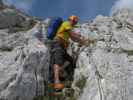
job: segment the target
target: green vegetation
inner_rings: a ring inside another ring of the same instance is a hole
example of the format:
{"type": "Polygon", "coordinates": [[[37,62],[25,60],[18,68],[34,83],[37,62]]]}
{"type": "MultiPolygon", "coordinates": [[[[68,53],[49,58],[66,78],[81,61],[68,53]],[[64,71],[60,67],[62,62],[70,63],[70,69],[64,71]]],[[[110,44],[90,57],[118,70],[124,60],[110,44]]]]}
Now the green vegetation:
{"type": "MultiPolygon", "coordinates": [[[[80,79],[76,82],[76,86],[82,90],[83,90],[84,87],[86,83],[86,79],[83,75],[81,79],[80,79]]],[[[82,91],[81,90],[81,92],[82,92],[82,91]]]]}

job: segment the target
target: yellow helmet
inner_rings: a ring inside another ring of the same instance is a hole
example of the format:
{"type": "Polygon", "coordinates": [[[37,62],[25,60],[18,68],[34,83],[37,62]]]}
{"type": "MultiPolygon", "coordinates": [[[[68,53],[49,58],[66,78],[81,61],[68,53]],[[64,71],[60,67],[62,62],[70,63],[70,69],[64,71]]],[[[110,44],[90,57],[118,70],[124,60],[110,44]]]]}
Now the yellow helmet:
{"type": "Polygon", "coordinates": [[[68,20],[75,22],[79,21],[78,20],[78,16],[73,15],[69,17],[68,20]]]}

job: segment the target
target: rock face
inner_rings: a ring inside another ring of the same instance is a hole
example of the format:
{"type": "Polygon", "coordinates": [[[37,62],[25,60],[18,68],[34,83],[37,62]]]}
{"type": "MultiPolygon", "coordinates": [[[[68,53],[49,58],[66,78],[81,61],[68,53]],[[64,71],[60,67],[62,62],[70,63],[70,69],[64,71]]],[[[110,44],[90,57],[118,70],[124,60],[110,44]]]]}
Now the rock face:
{"type": "Polygon", "coordinates": [[[5,30],[0,31],[0,99],[9,100],[31,100],[35,97],[40,95],[44,95],[45,91],[44,90],[45,82],[47,79],[46,75],[48,75],[48,68],[47,70],[45,66],[49,66],[49,62],[47,58],[48,58],[47,52],[47,48],[45,46],[41,48],[38,48],[37,45],[39,41],[34,37],[33,36],[33,32],[35,32],[37,30],[35,25],[35,27],[27,32],[22,32],[9,34],[5,32],[5,30]]]}
{"type": "Polygon", "coordinates": [[[98,35],[97,40],[97,42],[89,47],[86,48],[80,53],[79,58],[77,62],[77,67],[75,70],[75,79],[73,83],[73,88],[76,90],[75,94],[76,98],[78,96],[77,100],[132,100],[133,96],[133,66],[133,25],[132,27],[133,21],[133,12],[129,10],[125,9],[123,9],[123,10],[119,12],[112,17],[110,17],[98,16],[92,23],[83,25],[81,30],[87,32],[85,33],[89,32],[85,30],[93,30],[94,33],[98,35]]]}
{"type": "MultiPolygon", "coordinates": [[[[77,67],[75,70],[74,80],[72,86],[75,91],[74,97],[78,100],[132,100],[133,96],[133,53],[133,12],[129,10],[125,9],[115,14],[111,17],[97,16],[95,20],[92,22],[82,24],[80,28],[75,29],[75,31],[80,31],[83,35],[87,37],[91,37],[92,39],[96,39],[97,41],[89,46],[85,46],[78,48],[76,44],[72,43],[67,51],[70,53],[76,52],[78,54],[77,67]]],[[[39,44],[39,40],[34,37],[34,33],[40,30],[37,23],[33,28],[26,31],[13,32],[13,33],[8,32],[7,27],[0,30],[0,100],[33,100],[35,97],[44,95],[47,91],[46,86],[48,76],[49,56],[48,49],[46,45],[41,48],[37,46],[39,44]]],[[[44,37],[46,32],[45,29],[47,27],[44,23],[43,29],[44,37]]]]}
{"type": "Polygon", "coordinates": [[[10,34],[12,31],[12,33],[15,32],[20,31],[27,30],[32,27],[33,27],[33,26],[35,22],[31,19],[29,18],[24,14],[14,8],[14,9],[9,8],[11,7],[7,7],[1,6],[4,7],[0,9],[0,29],[5,29],[5,28],[9,29],[10,34]]]}

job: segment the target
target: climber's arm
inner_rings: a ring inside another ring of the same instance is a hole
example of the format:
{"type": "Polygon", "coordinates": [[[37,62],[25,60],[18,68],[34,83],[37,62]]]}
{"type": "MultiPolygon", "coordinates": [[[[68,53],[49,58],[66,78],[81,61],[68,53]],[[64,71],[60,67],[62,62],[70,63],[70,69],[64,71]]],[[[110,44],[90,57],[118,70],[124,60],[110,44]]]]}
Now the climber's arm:
{"type": "Polygon", "coordinates": [[[71,39],[76,42],[79,42],[80,45],[89,45],[90,43],[94,43],[94,40],[90,40],[88,37],[88,39],[84,39],[86,38],[82,36],[81,35],[74,32],[71,32],[70,35],[71,39]]]}
{"type": "Polygon", "coordinates": [[[70,32],[70,36],[73,41],[77,42],[81,42],[84,37],[81,36],[81,35],[74,32],[70,32]]]}

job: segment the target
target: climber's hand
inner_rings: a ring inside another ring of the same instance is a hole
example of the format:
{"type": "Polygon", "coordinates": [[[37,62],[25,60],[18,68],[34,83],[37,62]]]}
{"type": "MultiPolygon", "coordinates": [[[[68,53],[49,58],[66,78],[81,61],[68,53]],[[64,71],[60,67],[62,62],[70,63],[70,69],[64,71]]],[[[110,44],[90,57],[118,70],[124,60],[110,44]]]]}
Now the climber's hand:
{"type": "Polygon", "coordinates": [[[91,40],[89,39],[88,38],[88,42],[93,44],[94,43],[98,40],[95,39],[91,40]]]}
{"type": "Polygon", "coordinates": [[[79,47],[80,46],[86,45],[87,41],[85,38],[86,37],[82,37],[82,38],[79,43],[79,47]]]}
{"type": "Polygon", "coordinates": [[[92,40],[83,38],[81,41],[80,43],[79,41],[79,46],[84,46],[82,45],[89,46],[92,42],[92,44],[96,42],[96,40],[92,40]]]}

